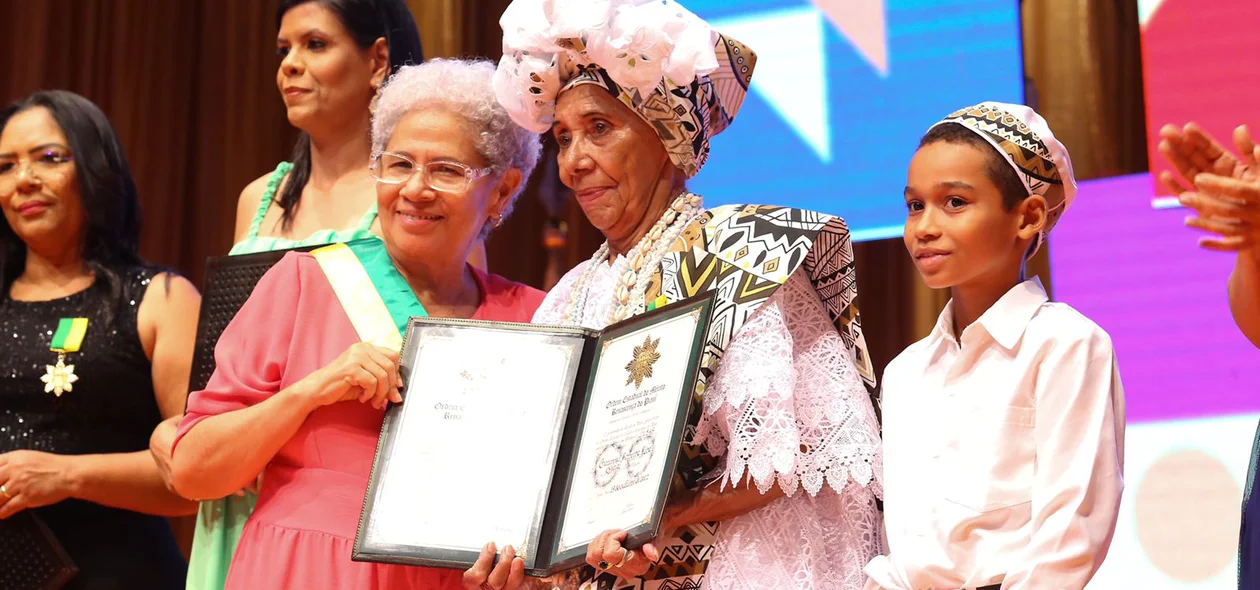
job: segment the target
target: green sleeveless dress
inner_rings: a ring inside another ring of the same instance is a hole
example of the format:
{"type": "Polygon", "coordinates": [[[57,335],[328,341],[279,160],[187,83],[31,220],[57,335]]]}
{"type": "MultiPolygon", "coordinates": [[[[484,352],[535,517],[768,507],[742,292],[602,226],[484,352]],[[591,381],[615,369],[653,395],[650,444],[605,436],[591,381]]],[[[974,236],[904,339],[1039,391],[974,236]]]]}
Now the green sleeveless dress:
{"type": "Polygon", "coordinates": [[[374,203],[364,215],[357,226],[351,229],[336,230],[326,229],[317,231],[303,239],[295,240],[277,237],[259,236],[261,224],[283,179],[292,168],[292,163],[281,162],[276,168],[269,179],[246,237],[231,248],[229,255],[238,255],[279,250],[316,245],[346,242],[375,236],[370,230],[377,217],[377,207],[374,203]]]}
{"type": "MultiPolygon", "coordinates": [[[[186,584],[187,590],[223,590],[227,574],[244,525],[255,505],[256,495],[248,494],[244,496],[230,496],[217,500],[200,502],[186,584]]],[[[341,230],[320,230],[303,239],[296,240],[258,235],[263,219],[270,207],[280,184],[292,167],[291,163],[281,161],[270,177],[246,237],[231,248],[230,256],[316,245],[345,242],[374,237],[371,228],[377,217],[377,206],[373,204],[354,228],[341,230]]]]}

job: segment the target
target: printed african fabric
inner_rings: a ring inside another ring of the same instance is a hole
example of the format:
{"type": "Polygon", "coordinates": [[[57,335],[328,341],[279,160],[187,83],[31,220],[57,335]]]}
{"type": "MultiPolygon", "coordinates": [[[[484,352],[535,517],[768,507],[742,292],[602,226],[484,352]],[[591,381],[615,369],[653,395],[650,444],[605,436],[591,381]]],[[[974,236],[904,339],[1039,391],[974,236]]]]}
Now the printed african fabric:
{"type": "Polygon", "coordinates": [[[663,295],[671,303],[715,289],[719,294],[702,365],[701,392],[710,379],[732,337],[744,323],[798,268],[804,271],[848,347],[855,355],[855,362],[868,391],[875,392],[874,370],[863,335],[857,301],[857,276],[850,234],[843,219],[810,211],[779,206],[734,205],[708,209],[687,227],[666,255],[644,298],[650,302],[663,295]]]}
{"type": "MultiPolygon", "coordinates": [[[[691,221],[671,247],[649,285],[645,298],[649,307],[656,307],[713,290],[718,294],[705,347],[700,380],[685,433],[685,440],[694,440],[704,410],[703,395],[719,369],[723,354],[741,328],[798,270],[808,279],[853,358],[868,395],[874,393],[875,377],[864,339],[856,299],[857,293],[856,272],[849,233],[843,221],[837,217],[785,207],[749,205],[720,207],[704,211],[691,221]]],[[[597,577],[593,568],[583,567],[554,582],[567,589],[579,584],[584,590],[679,590],[700,588],[718,542],[720,522],[684,526],[662,545],[662,559],[642,577],[620,580],[608,573],[597,577]]],[[[673,483],[675,490],[698,488],[719,470],[719,462],[704,445],[684,444],[673,483]]],[[[567,307],[567,297],[554,298],[550,295],[534,319],[541,323],[567,307]]],[[[552,293],[566,288],[563,280],[552,293]]]]}
{"type": "Polygon", "coordinates": [[[596,66],[581,68],[560,92],[582,84],[595,84],[604,88],[653,127],[674,164],[689,178],[695,176],[707,161],[710,149],[710,140],[731,125],[745,97],[757,59],[755,53],[738,41],[719,35],[715,48],[720,68],[690,84],[675,85],[666,77],[652,92],[642,93],[636,89],[619,86],[605,69],[596,66]]]}
{"type": "Polygon", "coordinates": [[[604,0],[600,2],[539,0],[514,0],[499,19],[503,30],[502,56],[493,79],[496,98],[519,126],[538,133],[548,132],[554,122],[558,95],[580,84],[597,84],[607,90],[654,128],[674,164],[689,178],[698,173],[708,158],[710,140],[729,126],[742,106],[758,58],[747,46],[718,32],[674,0],[604,0]]]}
{"type": "Polygon", "coordinates": [[[1042,196],[1047,202],[1048,215],[1042,235],[1048,234],[1065,210],[1066,193],[1063,180],[1049,149],[1039,135],[1014,115],[989,104],[982,104],[962,109],[950,114],[939,123],[957,123],[977,132],[1002,153],[1015,169],[1029,193],[1042,196]]]}

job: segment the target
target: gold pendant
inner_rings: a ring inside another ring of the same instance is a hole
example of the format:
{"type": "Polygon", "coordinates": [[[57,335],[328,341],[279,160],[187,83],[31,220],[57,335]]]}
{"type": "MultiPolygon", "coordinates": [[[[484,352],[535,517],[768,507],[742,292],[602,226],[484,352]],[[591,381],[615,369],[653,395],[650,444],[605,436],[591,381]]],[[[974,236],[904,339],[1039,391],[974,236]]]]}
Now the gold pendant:
{"type": "Polygon", "coordinates": [[[63,392],[70,392],[73,388],[73,383],[77,382],[78,378],[74,373],[75,365],[68,365],[64,364],[65,353],[59,353],[56,365],[46,365],[46,374],[41,377],[41,381],[45,383],[45,392],[51,392],[60,397],[63,392]]]}

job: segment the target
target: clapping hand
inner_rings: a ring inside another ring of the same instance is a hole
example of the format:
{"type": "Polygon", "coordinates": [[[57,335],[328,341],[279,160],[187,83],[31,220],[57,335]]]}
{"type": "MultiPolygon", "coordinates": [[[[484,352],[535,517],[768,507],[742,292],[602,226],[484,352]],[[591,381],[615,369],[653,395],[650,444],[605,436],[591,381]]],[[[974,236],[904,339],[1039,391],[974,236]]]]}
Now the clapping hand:
{"type": "Polygon", "coordinates": [[[1175,194],[1190,190],[1195,178],[1200,174],[1210,174],[1242,180],[1260,180],[1260,169],[1256,166],[1260,157],[1260,147],[1254,142],[1247,126],[1240,126],[1235,129],[1233,136],[1234,145],[1242,156],[1237,156],[1229,151],[1192,121],[1181,128],[1171,125],[1164,126],[1160,132],[1162,139],[1158,147],[1161,154],[1177,171],[1181,178],[1168,171],[1161,173],[1160,181],[1175,194]]]}
{"type": "Polygon", "coordinates": [[[1260,248],[1260,150],[1244,125],[1234,131],[1234,143],[1241,156],[1232,154],[1196,125],[1191,123],[1179,130],[1174,126],[1165,126],[1161,131],[1160,151],[1177,170],[1181,178],[1167,171],[1161,174],[1160,181],[1171,190],[1180,194],[1180,203],[1195,210],[1196,215],[1185,220],[1187,225],[1217,235],[1203,238],[1198,242],[1205,248],[1220,251],[1241,252],[1260,248]]]}
{"type": "Polygon", "coordinates": [[[1195,180],[1196,191],[1183,193],[1180,198],[1181,204],[1194,209],[1197,215],[1186,220],[1188,226],[1210,232],[1216,235],[1200,239],[1199,245],[1207,249],[1229,252],[1239,252],[1260,250],[1260,181],[1247,181],[1210,174],[1200,174],[1195,180]]]}

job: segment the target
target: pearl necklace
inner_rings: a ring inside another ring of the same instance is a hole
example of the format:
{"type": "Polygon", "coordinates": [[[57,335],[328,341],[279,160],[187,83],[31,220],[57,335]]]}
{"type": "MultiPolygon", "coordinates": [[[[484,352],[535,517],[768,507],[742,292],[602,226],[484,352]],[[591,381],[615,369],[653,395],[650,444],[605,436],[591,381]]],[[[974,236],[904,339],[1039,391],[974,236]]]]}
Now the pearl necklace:
{"type": "MultiPolygon", "coordinates": [[[[679,196],[635,247],[627,253],[628,267],[618,278],[618,284],[614,291],[617,305],[610,309],[606,324],[613,324],[637,313],[643,307],[647,285],[656,267],[660,264],[669,248],[687,225],[703,209],[701,196],[688,193],[679,196]]],[[[587,267],[575,283],[569,308],[566,312],[566,323],[579,326],[585,316],[585,309],[590,289],[590,282],[599,265],[608,260],[610,251],[606,240],[590,259],[587,267]]]]}

